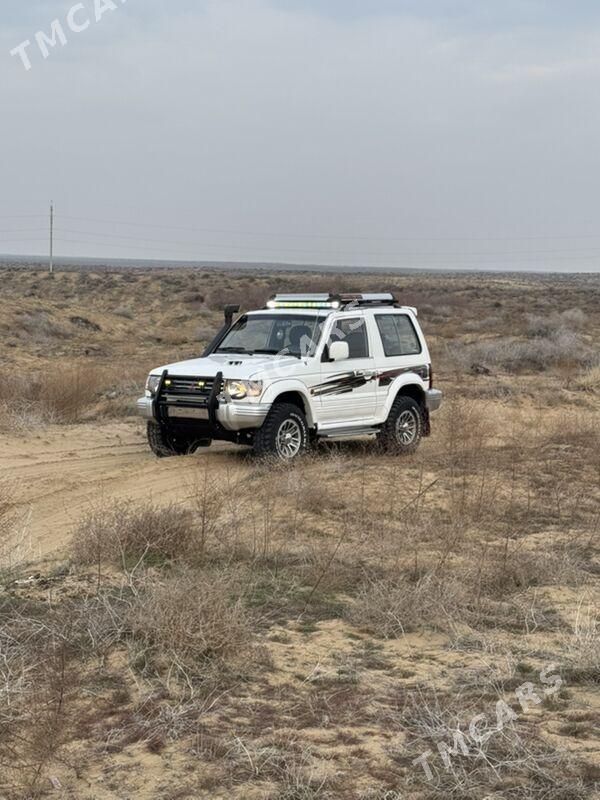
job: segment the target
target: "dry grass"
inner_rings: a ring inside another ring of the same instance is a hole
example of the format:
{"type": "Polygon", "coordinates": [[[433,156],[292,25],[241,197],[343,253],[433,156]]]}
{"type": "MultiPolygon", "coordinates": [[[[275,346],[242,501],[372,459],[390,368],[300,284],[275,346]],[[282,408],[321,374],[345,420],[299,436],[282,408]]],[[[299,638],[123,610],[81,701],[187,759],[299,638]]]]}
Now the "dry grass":
{"type": "Polygon", "coordinates": [[[576,380],[576,386],[581,390],[592,393],[596,393],[600,392],[600,365],[589,369],[582,373],[576,380]]]}
{"type": "MultiPolygon", "coordinates": [[[[590,278],[549,279],[477,276],[378,276],[260,275],[145,270],[58,273],[53,283],[37,273],[11,272],[0,327],[9,375],[22,374],[22,398],[5,379],[0,399],[27,428],[32,420],[75,421],[121,414],[148,367],[196,355],[219,324],[224,300],[256,306],[275,290],[395,289],[407,304],[417,305],[435,356],[437,380],[448,395],[431,437],[414,457],[400,462],[365,443],[326,444],[292,467],[253,464],[229,450],[200,454],[197,462],[162,462],[157,469],[182,469],[190,486],[187,507],[121,503],[98,506],[76,527],[68,571],[45,567],[20,585],[13,569],[0,594],[0,794],[12,800],[42,796],[50,776],[59,775],[65,795],[92,800],[100,770],[102,797],[303,800],[376,800],[505,797],[514,800],[579,800],[597,791],[598,625],[600,458],[595,357],[600,326],[600,287],[590,278]],[[501,693],[529,679],[550,662],[558,664],[567,689],[445,769],[438,757],[431,783],[411,759],[452,739],[457,726],[494,707],[501,693]],[[51,363],[79,364],[46,378],[51,363]],[[470,372],[475,359],[492,372],[470,372]]],[[[0,496],[0,542],[15,525],[11,489],[0,496]]]]}
{"type": "Polygon", "coordinates": [[[563,673],[568,683],[600,684],[600,612],[597,608],[589,607],[580,610],[572,634],[565,639],[566,653],[563,668],[563,673]]]}
{"type": "Polygon", "coordinates": [[[191,689],[195,682],[209,683],[211,688],[224,682],[226,676],[247,671],[252,661],[254,650],[253,620],[240,599],[231,599],[234,592],[231,579],[213,574],[183,573],[161,581],[147,580],[140,586],[126,612],[125,621],[131,633],[134,663],[144,670],[165,677],[168,686],[171,680],[183,680],[191,689]]]}
{"type": "Polygon", "coordinates": [[[553,331],[549,336],[538,336],[528,339],[513,337],[501,337],[484,340],[471,344],[458,343],[449,349],[449,354],[456,365],[463,371],[472,370],[474,365],[479,364],[498,370],[499,368],[509,373],[533,373],[543,372],[554,367],[572,366],[576,368],[597,366],[598,357],[597,350],[587,344],[579,333],[561,328],[553,331]]]}
{"type": "Polygon", "coordinates": [[[510,696],[462,695],[446,696],[431,691],[417,693],[409,699],[393,722],[408,736],[408,749],[391,754],[402,764],[426,756],[428,775],[420,762],[414,782],[433,800],[452,798],[463,800],[480,800],[482,790],[490,796],[510,797],[519,800],[583,800],[589,797],[593,782],[578,775],[570,758],[544,741],[527,721],[517,720],[514,710],[515,720],[503,724],[501,730],[496,730],[496,702],[511,703],[510,696]],[[470,723],[473,718],[479,720],[476,736],[486,734],[478,741],[470,735],[470,723]]]}
{"type": "Polygon", "coordinates": [[[7,579],[24,564],[33,557],[33,550],[29,536],[28,527],[28,516],[17,512],[15,502],[15,488],[13,484],[7,481],[0,481],[0,580],[7,579]]]}
{"type": "Polygon", "coordinates": [[[38,798],[47,779],[46,771],[61,749],[73,736],[75,713],[74,700],[81,681],[81,663],[78,657],[76,626],[66,607],[58,609],[34,603],[13,605],[5,598],[0,603],[0,759],[0,791],[11,799],[25,797],[38,798]]]}
{"type": "Polygon", "coordinates": [[[73,537],[72,556],[75,563],[83,565],[109,564],[128,567],[140,563],[148,564],[161,563],[185,556],[194,561],[198,536],[191,514],[188,510],[172,506],[158,507],[151,504],[138,505],[126,501],[102,505],[81,521],[73,537]]]}
{"type": "Polygon", "coordinates": [[[0,378],[0,405],[4,427],[27,429],[43,424],[54,423],[71,423],[80,420],[93,409],[98,402],[107,382],[107,373],[95,366],[53,366],[38,372],[25,374],[4,371],[0,378]]]}
{"type": "Polygon", "coordinates": [[[413,583],[407,580],[387,579],[370,584],[363,588],[353,605],[349,608],[348,619],[356,627],[384,638],[396,638],[405,634],[426,628],[447,628],[457,610],[466,605],[465,588],[451,580],[440,580],[430,574],[413,583]]]}

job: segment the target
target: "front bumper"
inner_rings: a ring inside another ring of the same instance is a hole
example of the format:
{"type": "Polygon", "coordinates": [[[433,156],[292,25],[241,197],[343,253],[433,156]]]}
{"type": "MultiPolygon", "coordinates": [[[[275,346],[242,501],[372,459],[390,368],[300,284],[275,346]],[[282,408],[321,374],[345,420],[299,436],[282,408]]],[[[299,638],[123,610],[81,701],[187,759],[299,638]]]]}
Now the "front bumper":
{"type": "Polygon", "coordinates": [[[154,419],[153,398],[149,397],[142,397],[137,400],[136,407],[138,415],[147,420],[151,420],[154,419]]]}
{"type": "Polygon", "coordinates": [[[271,408],[271,404],[252,403],[240,401],[233,401],[221,394],[218,399],[218,405],[216,411],[216,418],[221,425],[227,430],[232,431],[238,431],[248,429],[256,429],[262,426],[271,408]]]}
{"type": "MultiPolygon", "coordinates": [[[[270,404],[252,403],[240,401],[232,401],[224,395],[219,395],[215,412],[215,419],[225,430],[234,432],[244,430],[260,428],[264,422],[271,408],[270,404]]],[[[150,397],[142,397],[137,400],[136,406],[139,416],[148,421],[155,419],[155,406],[154,399],[150,397]]],[[[178,417],[174,422],[182,423],[187,419],[178,417]]],[[[189,422],[194,423],[195,421],[190,414],[189,422]]]]}
{"type": "Polygon", "coordinates": [[[442,391],[435,389],[431,389],[426,392],[426,404],[427,408],[430,413],[435,411],[439,409],[441,405],[443,397],[442,391]]]}

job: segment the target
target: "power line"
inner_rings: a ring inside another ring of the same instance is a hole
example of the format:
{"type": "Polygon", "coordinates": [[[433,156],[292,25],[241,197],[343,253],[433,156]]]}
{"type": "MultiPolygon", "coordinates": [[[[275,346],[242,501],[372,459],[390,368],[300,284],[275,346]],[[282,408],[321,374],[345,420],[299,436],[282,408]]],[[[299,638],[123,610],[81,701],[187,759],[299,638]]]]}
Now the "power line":
{"type": "Polygon", "coordinates": [[[46,219],[46,215],[37,214],[35,215],[0,215],[0,219],[23,219],[42,218],[46,219]]]}
{"type": "Polygon", "coordinates": [[[296,233],[271,231],[267,232],[247,231],[231,229],[203,228],[162,225],[149,223],[129,222],[121,220],[108,220],[60,215],[60,218],[66,220],[152,229],[176,230],[194,233],[208,233],[275,238],[287,238],[334,239],[353,241],[399,241],[414,242],[418,241],[427,242],[434,241],[453,242],[518,241],[564,241],[580,239],[593,239],[600,240],[600,235],[535,236],[493,237],[394,237],[296,233]]]}
{"type": "MultiPolygon", "coordinates": [[[[174,249],[181,255],[187,253],[188,257],[198,260],[202,250],[229,253],[255,253],[266,259],[277,260],[287,254],[325,260],[333,258],[340,261],[350,258],[367,260],[386,259],[416,262],[442,263],[448,266],[472,263],[474,259],[486,259],[482,265],[491,266],[489,259],[504,259],[505,265],[510,265],[510,259],[518,259],[523,262],[556,261],[600,261],[600,246],[586,247],[561,247],[550,249],[468,250],[447,250],[378,251],[350,249],[352,242],[460,243],[495,242],[565,242],[581,240],[600,240],[600,235],[568,236],[484,237],[381,237],[286,233],[261,233],[250,231],[186,227],[58,215],[58,219],[92,223],[96,225],[113,225],[144,229],[170,230],[191,233],[213,233],[226,235],[274,238],[287,238],[345,242],[348,249],[314,249],[255,244],[202,242],[150,238],[115,233],[55,228],[56,217],[52,203],[50,209],[50,248],[49,267],[53,272],[54,240],[61,244],[94,245],[103,248],[162,253],[173,257],[174,249]],[[91,237],[91,239],[63,238],[63,235],[78,237],[91,237]]],[[[48,231],[47,228],[0,229],[0,234],[24,234],[48,231]]],[[[0,245],[44,241],[40,238],[21,237],[12,239],[0,239],[0,245]]],[[[41,219],[42,215],[24,215],[0,216],[0,220],[7,219],[41,219]]]]}
{"type": "MultiPolygon", "coordinates": [[[[113,240],[122,240],[163,245],[179,245],[209,249],[237,250],[263,252],[283,252],[307,254],[345,255],[338,250],[314,250],[273,247],[251,247],[239,245],[221,244],[175,240],[149,239],[145,237],[135,237],[117,234],[103,234],[89,231],[57,229],[57,233],[72,235],[80,235],[113,240]]],[[[543,250],[482,251],[467,251],[461,252],[451,251],[353,251],[347,255],[354,255],[418,257],[477,257],[547,255],[556,255],[574,253],[600,253],[600,247],[578,248],[543,250]]]]}
{"type": "MultiPolygon", "coordinates": [[[[555,236],[542,236],[538,235],[512,236],[444,237],[437,236],[421,237],[413,237],[366,236],[330,234],[319,234],[280,232],[261,232],[235,229],[219,228],[205,228],[163,225],[152,223],[131,222],[123,220],[116,220],[60,215],[60,219],[85,222],[151,229],[178,230],[186,232],[211,233],[219,234],[273,238],[274,237],[327,240],[334,239],[352,241],[394,241],[417,242],[480,242],[503,241],[507,242],[530,241],[560,241],[587,240],[600,240],[600,234],[574,234],[555,236]]],[[[41,219],[48,218],[43,214],[25,214],[23,215],[0,215],[0,220],[9,219],[41,219]]]]}
{"type": "Polygon", "coordinates": [[[8,243],[22,243],[43,241],[47,241],[47,237],[37,237],[33,238],[29,237],[28,238],[10,239],[0,239],[0,245],[8,243]]]}
{"type": "MultiPolygon", "coordinates": [[[[88,240],[77,240],[59,238],[55,240],[62,244],[95,245],[102,247],[117,248],[121,250],[133,250],[148,253],[148,247],[125,244],[117,242],[92,241],[88,240]]],[[[596,256],[564,256],[536,257],[523,260],[537,263],[552,261],[600,261],[600,254],[596,256]]],[[[449,266],[464,264],[470,256],[455,253],[448,256],[441,254],[435,254],[444,264],[449,266]]],[[[200,258],[198,251],[185,251],[179,248],[175,251],[180,254],[184,253],[196,260],[206,260],[200,258]]],[[[173,248],[161,248],[151,247],[154,252],[167,254],[174,258],[173,248]]],[[[416,257],[404,254],[396,254],[387,257],[399,260],[403,258],[414,258],[416,257]]],[[[365,256],[360,256],[366,259],[376,257],[382,254],[372,254],[365,256]]],[[[487,267],[493,262],[486,262],[487,267]]]]}
{"type": "Polygon", "coordinates": [[[26,233],[35,233],[39,232],[46,231],[46,228],[33,228],[31,229],[6,229],[0,230],[0,234],[26,233]]]}

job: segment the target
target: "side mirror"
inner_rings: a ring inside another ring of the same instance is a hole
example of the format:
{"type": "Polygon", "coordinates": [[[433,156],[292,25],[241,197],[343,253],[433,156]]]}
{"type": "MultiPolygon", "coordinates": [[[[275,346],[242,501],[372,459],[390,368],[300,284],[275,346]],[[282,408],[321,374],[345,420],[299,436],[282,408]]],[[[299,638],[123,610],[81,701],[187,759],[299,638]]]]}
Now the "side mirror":
{"type": "Polygon", "coordinates": [[[343,341],[337,341],[329,344],[329,354],[330,360],[335,362],[340,361],[349,360],[349,346],[347,342],[343,341]]]}

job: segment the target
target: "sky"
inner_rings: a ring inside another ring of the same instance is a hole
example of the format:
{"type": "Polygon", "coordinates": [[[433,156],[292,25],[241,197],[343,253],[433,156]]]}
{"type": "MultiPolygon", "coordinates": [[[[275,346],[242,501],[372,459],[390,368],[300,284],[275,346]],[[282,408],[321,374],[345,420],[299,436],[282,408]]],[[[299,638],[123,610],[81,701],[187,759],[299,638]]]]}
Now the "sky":
{"type": "Polygon", "coordinates": [[[72,32],[67,21],[74,0],[2,0],[0,47],[0,253],[46,254],[49,203],[56,204],[56,254],[67,256],[335,264],[353,266],[600,271],[600,228],[597,213],[600,190],[600,4],[595,0],[183,0],[82,0],[72,19],[86,30],[72,32]],[[54,19],[60,21],[67,41],[41,52],[35,33],[50,34],[54,19]],[[29,71],[14,50],[28,39],[29,71]]]}

